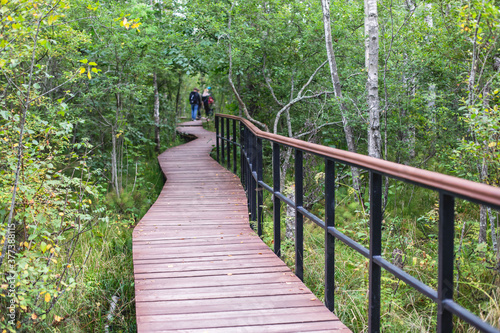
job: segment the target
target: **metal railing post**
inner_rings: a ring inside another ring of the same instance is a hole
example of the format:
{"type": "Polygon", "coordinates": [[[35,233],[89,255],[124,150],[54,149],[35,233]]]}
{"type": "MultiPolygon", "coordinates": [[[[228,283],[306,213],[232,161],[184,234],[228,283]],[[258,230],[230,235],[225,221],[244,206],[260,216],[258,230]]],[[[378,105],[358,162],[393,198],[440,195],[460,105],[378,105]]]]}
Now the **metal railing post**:
{"type": "Polygon", "coordinates": [[[246,151],[245,141],[246,143],[245,136],[245,127],[240,122],[240,165],[241,183],[242,183],[245,190],[246,191],[247,190],[246,183],[246,163],[245,159],[246,151]]]}
{"type": "Polygon", "coordinates": [[[216,152],[217,162],[220,163],[219,146],[219,116],[215,116],[215,120],[216,138],[216,152]]]}
{"type": "Polygon", "coordinates": [[[278,143],[274,142],[273,145],[273,193],[274,191],[273,200],[273,215],[274,247],[274,253],[279,257],[281,257],[281,215],[280,217],[281,202],[276,193],[280,192],[280,147],[278,143]]]}
{"type": "Polygon", "coordinates": [[[227,145],[227,161],[226,166],[227,164],[227,169],[230,170],[230,160],[231,162],[230,155],[231,148],[230,143],[231,143],[230,136],[231,138],[230,131],[230,120],[228,117],[226,120],[226,126],[227,140],[228,138],[227,145]]]}
{"type": "Polygon", "coordinates": [[[220,118],[221,127],[220,131],[221,141],[221,159],[220,164],[223,165],[225,157],[225,135],[224,126],[225,118],[223,117],[220,118]]]}
{"type": "Polygon", "coordinates": [[[444,308],[443,301],[453,299],[453,293],[454,247],[454,199],[452,196],[439,192],[439,234],[438,255],[439,259],[438,268],[438,296],[437,333],[453,332],[453,314],[444,308]]]}
{"type": "Polygon", "coordinates": [[[259,184],[260,181],[263,181],[263,158],[262,143],[262,139],[256,137],[256,164],[257,180],[256,184],[257,198],[257,223],[258,235],[262,237],[263,229],[263,188],[259,184]]]}
{"type": "Polygon", "coordinates": [[[303,281],[303,215],[299,212],[299,208],[302,208],[303,204],[303,154],[301,150],[295,149],[295,273],[298,278],[303,281]]]}
{"type": "Polygon", "coordinates": [[[256,202],[256,185],[257,187],[256,181],[253,175],[253,171],[256,169],[256,158],[255,135],[249,131],[249,148],[248,150],[250,154],[250,166],[249,170],[250,186],[250,213],[251,221],[257,221],[256,202]]]}
{"type": "MultiPolygon", "coordinates": [[[[236,119],[233,119],[232,125],[233,133],[233,173],[236,174],[237,172],[237,144],[236,125],[236,119]]],[[[240,143],[241,145],[241,141],[240,139],[240,143]]]]}
{"type": "Polygon", "coordinates": [[[328,232],[328,227],[335,227],[335,162],[325,158],[325,305],[330,311],[334,312],[334,302],[335,280],[335,237],[328,232]]]}
{"type": "Polygon", "coordinates": [[[371,332],[380,332],[380,317],[381,295],[381,268],[378,264],[374,262],[374,257],[380,257],[382,249],[382,178],[381,174],[371,171],[370,172],[370,234],[369,269],[369,308],[368,331],[371,332]]]}

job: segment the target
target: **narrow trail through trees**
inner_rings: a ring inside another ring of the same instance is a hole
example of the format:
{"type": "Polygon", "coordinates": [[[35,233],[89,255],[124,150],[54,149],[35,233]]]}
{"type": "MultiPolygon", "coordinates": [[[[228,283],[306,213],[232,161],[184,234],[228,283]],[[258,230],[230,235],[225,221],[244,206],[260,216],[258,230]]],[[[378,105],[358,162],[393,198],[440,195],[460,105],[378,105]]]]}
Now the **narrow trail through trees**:
{"type": "Polygon", "coordinates": [[[250,227],[245,193],[237,176],[222,167],[208,155],[215,144],[215,134],[202,129],[200,121],[182,123],[179,130],[199,138],[188,143],[168,150],[158,157],[167,181],[158,199],[134,230],[133,249],[138,332],[171,331],[238,332],[274,332],[319,331],[352,332],[330,312],[253,231],[250,227]]]}

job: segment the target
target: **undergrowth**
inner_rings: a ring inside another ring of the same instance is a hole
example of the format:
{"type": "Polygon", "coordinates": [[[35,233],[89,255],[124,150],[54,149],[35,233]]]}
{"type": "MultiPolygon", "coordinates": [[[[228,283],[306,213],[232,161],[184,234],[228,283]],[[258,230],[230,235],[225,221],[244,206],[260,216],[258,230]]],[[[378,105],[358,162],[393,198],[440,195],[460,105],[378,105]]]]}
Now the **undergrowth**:
{"type": "MultiPolygon", "coordinates": [[[[437,198],[431,191],[415,188],[411,185],[403,185],[391,194],[383,223],[383,257],[393,263],[398,262],[406,272],[433,288],[437,288],[437,271],[438,251],[437,233],[438,211],[437,198]]],[[[458,303],[495,327],[499,327],[500,311],[499,301],[500,291],[498,272],[491,267],[491,249],[477,243],[478,225],[477,206],[462,201],[457,203],[456,211],[455,238],[456,259],[454,275],[456,279],[454,298],[458,303]]],[[[335,314],[354,332],[367,332],[368,327],[369,289],[369,274],[368,259],[337,240],[335,244],[335,314]]],[[[436,304],[386,271],[382,269],[381,296],[381,332],[427,332],[435,330],[437,313],[436,304]]],[[[304,282],[317,297],[324,301],[324,230],[306,218],[304,225],[304,282]]],[[[336,228],[369,249],[369,218],[367,209],[363,210],[353,196],[338,189],[336,211],[336,228]]],[[[270,195],[266,195],[264,205],[263,239],[272,249],[273,243],[272,200],[270,195]]],[[[293,239],[282,239],[282,259],[293,271],[295,263],[295,247],[293,239]]],[[[477,332],[474,328],[455,317],[455,332],[477,332]]],[[[316,215],[324,219],[324,202],[320,202],[310,210],[316,215]]],[[[282,204],[281,236],[285,235],[284,209],[282,204]]]]}

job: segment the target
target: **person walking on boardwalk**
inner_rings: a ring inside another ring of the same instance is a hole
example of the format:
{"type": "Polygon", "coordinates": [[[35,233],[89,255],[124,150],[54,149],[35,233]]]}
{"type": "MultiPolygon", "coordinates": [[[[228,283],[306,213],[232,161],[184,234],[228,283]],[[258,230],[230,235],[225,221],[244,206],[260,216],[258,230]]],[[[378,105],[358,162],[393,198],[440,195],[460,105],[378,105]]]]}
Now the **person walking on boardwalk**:
{"type": "Polygon", "coordinates": [[[195,87],[191,93],[190,93],[189,97],[189,101],[191,105],[191,113],[192,121],[196,120],[198,114],[198,110],[201,103],[201,98],[199,92],[200,91],[196,88],[195,87]]]}
{"type": "Polygon", "coordinates": [[[204,106],[205,112],[207,119],[211,114],[211,107],[214,102],[214,100],[211,94],[211,87],[209,87],[205,89],[202,95],[203,106],[204,106]]]}

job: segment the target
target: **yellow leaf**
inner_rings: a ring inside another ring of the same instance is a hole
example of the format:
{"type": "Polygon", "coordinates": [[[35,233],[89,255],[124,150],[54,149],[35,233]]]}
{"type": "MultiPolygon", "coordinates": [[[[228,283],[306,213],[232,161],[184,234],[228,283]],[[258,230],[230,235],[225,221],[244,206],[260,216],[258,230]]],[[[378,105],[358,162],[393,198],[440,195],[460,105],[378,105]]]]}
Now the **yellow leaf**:
{"type": "Polygon", "coordinates": [[[58,17],[57,15],[53,15],[49,17],[47,21],[48,25],[52,25],[53,23],[58,17]]]}
{"type": "Polygon", "coordinates": [[[83,67],[81,67],[80,70],[80,74],[83,74],[85,72],[85,68],[83,67]]]}
{"type": "Polygon", "coordinates": [[[93,78],[92,77],[90,71],[87,71],[88,80],[89,79],[93,78]]]}
{"type": "Polygon", "coordinates": [[[13,21],[13,18],[9,15],[7,18],[9,21],[13,21]]]}
{"type": "Polygon", "coordinates": [[[36,314],[34,312],[31,317],[33,319],[31,320],[36,320],[38,318],[36,314]]]}
{"type": "Polygon", "coordinates": [[[54,315],[54,319],[56,322],[60,322],[63,318],[56,315],[54,315]]]}
{"type": "Polygon", "coordinates": [[[487,146],[491,148],[496,146],[498,144],[496,142],[492,142],[488,144],[489,145],[487,146]]]}
{"type": "Polygon", "coordinates": [[[49,293],[46,293],[45,296],[45,302],[50,302],[51,298],[51,297],[49,293]]]}

